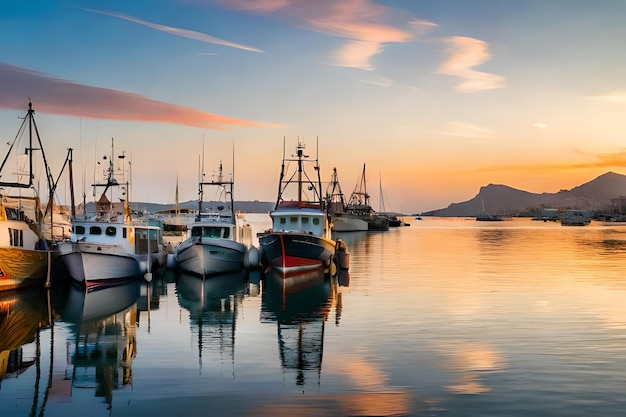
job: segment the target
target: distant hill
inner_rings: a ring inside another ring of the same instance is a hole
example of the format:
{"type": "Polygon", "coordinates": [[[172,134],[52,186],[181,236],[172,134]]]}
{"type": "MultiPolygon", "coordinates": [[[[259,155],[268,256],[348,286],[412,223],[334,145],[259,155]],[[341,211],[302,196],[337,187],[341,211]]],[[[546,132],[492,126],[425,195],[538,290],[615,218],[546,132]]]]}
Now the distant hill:
{"type": "MultiPolygon", "coordinates": [[[[273,209],[274,203],[270,202],[256,201],[234,201],[235,210],[250,213],[267,213],[273,209]]],[[[137,202],[131,202],[131,208],[137,211],[150,213],[154,213],[165,210],[177,208],[175,204],[161,204],[137,202]]],[[[191,200],[189,201],[179,203],[179,208],[184,209],[190,209],[197,210],[198,206],[198,201],[191,200]]],[[[203,210],[209,210],[217,207],[220,203],[213,201],[205,201],[203,204],[203,210]]],[[[90,202],[86,204],[88,213],[92,213],[95,212],[95,203],[90,202]]],[[[82,204],[81,203],[77,209],[78,213],[82,213],[82,204]]]]}
{"type": "Polygon", "coordinates": [[[562,190],[556,193],[532,193],[499,184],[491,184],[481,187],[478,194],[470,200],[459,203],[452,203],[446,208],[431,211],[421,214],[428,216],[457,217],[474,217],[482,213],[509,216],[532,215],[543,208],[574,209],[611,212],[613,208],[611,200],[626,196],[626,176],[612,172],[608,172],[591,181],[568,190],[562,190]]]}

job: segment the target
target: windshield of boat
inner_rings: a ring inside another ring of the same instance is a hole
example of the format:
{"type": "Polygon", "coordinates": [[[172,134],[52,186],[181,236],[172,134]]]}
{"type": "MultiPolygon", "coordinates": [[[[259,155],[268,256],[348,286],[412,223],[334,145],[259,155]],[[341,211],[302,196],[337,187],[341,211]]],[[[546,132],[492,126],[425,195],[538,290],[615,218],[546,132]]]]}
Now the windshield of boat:
{"type": "Polygon", "coordinates": [[[198,226],[192,228],[192,236],[195,237],[220,238],[230,238],[230,230],[228,227],[214,226],[198,226]]]}

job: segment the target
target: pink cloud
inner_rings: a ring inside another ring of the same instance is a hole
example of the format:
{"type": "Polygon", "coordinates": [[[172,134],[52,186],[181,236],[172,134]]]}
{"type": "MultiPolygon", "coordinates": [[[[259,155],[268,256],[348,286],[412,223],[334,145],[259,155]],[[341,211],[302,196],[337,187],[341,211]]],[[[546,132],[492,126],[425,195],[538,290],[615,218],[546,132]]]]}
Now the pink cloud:
{"type": "Polygon", "coordinates": [[[408,42],[418,34],[424,33],[437,25],[422,21],[411,21],[412,30],[403,30],[385,23],[388,12],[387,8],[375,4],[368,0],[321,1],[298,0],[222,0],[222,4],[226,7],[235,9],[261,13],[275,13],[295,21],[299,25],[309,29],[351,40],[340,48],[334,53],[335,65],[365,69],[371,69],[370,58],[382,52],[386,43],[403,43],[408,42]]]}
{"type": "Polygon", "coordinates": [[[0,63],[0,108],[25,109],[28,99],[33,102],[37,111],[54,114],[99,119],[159,122],[204,128],[225,130],[227,125],[255,128],[277,127],[279,125],[244,120],[205,112],[187,107],[155,100],[136,94],[79,84],[27,69],[0,63]]]}
{"type": "Polygon", "coordinates": [[[466,93],[492,89],[501,88],[506,86],[506,79],[500,75],[478,71],[472,68],[489,60],[492,56],[489,52],[487,43],[480,40],[467,37],[456,36],[445,39],[449,46],[446,52],[449,56],[447,60],[441,65],[437,72],[441,74],[449,75],[461,78],[464,80],[454,88],[457,90],[466,93]]]}

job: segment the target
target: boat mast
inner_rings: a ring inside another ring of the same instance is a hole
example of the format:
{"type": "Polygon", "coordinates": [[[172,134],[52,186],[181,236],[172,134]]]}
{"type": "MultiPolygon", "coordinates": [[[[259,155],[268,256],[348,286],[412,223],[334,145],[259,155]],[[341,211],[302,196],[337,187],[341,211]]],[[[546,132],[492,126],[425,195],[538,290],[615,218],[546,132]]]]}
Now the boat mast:
{"type": "Polygon", "coordinates": [[[319,164],[319,137],[316,137],[316,154],[315,165],[314,170],[317,171],[317,179],[318,185],[316,193],[318,193],[317,199],[322,207],[323,210],[325,210],[324,203],[322,196],[322,185],[320,169],[319,164]]]}
{"type": "Polygon", "coordinates": [[[283,137],[283,149],[282,162],[280,176],[278,184],[278,194],[277,200],[274,208],[278,208],[280,202],[282,197],[283,189],[283,185],[285,170],[285,137],[283,137]]]}
{"type": "Polygon", "coordinates": [[[298,142],[297,152],[298,162],[298,201],[301,202],[303,201],[302,196],[302,176],[303,164],[302,160],[303,156],[303,151],[304,145],[302,142],[298,142]]]}

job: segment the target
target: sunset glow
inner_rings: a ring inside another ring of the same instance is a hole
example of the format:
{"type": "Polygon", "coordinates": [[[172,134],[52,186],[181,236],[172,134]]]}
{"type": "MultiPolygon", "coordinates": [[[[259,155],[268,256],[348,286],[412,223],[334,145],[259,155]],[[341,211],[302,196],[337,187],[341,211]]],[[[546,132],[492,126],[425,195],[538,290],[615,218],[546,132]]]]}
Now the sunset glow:
{"type": "Polygon", "coordinates": [[[318,152],[323,181],[329,181],[336,166],[346,194],[355,189],[363,164],[367,164],[368,185],[374,208],[378,210],[382,189],[387,210],[411,213],[433,210],[473,198],[487,183],[502,184],[538,194],[573,188],[609,171],[626,174],[624,109],[626,104],[623,70],[626,59],[619,43],[626,31],[619,17],[626,13],[626,3],[569,2],[565,0],[503,4],[494,0],[473,5],[459,0],[428,2],[357,0],[314,2],[303,0],[200,0],[188,1],[160,0],[148,7],[142,2],[71,1],[39,8],[20,2],[4,7],[0,19],[0,33],[5,41],[0,65],[0,144],[12,140],[31,101],[53,170],[59,171],[67,148],[78,149],[79,184],[92,182],[96,156],[107,152],[107,141],[115,137],[116,148],[132,156],[134,200],[173,204],[174,186],[178,176],[180,201],[195,200],[202,147],[208,168],[235,155],[236,200],[274,201],[284,138],[289,153],[301,139],[313,156],[318,152]]]}

